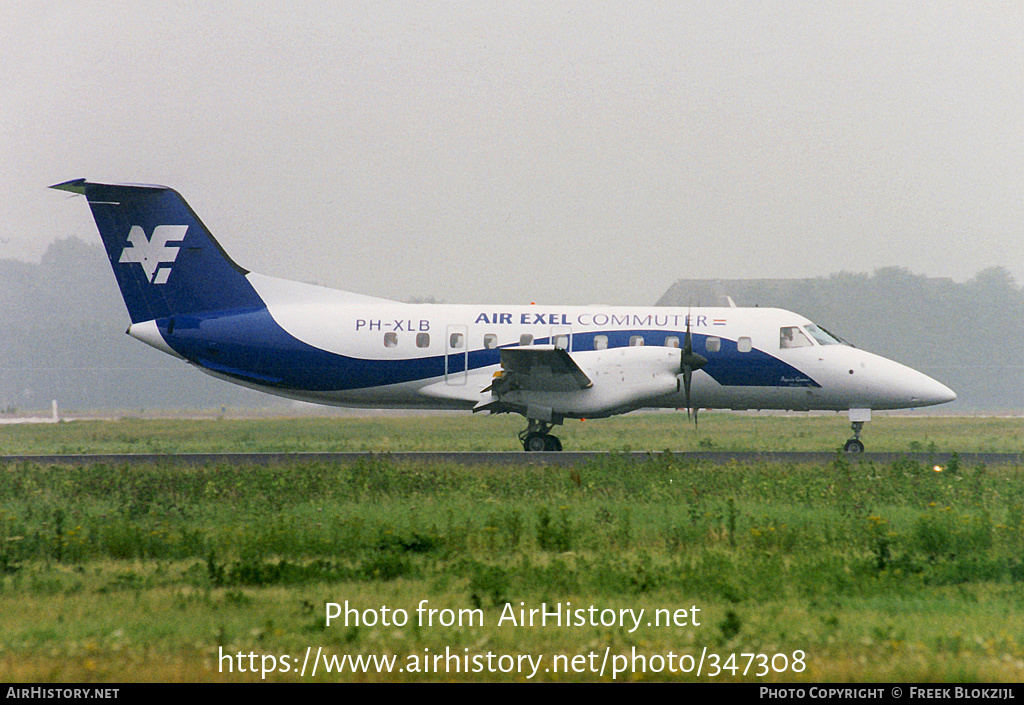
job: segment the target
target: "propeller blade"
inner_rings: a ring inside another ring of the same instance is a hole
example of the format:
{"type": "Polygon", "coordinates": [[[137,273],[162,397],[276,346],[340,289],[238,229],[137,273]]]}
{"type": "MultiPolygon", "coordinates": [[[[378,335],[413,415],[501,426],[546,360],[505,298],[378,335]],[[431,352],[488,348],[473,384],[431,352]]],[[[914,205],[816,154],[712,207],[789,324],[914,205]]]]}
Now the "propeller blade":
{"type": "Polygon", "coordinates": [[[692,371],[689,367],[684,365],[682,373],[683,375],[684,387],[688,419],[690,419],[690,413],[691,385],[692,371]]]}
{"type": "MultiPolygon", "coordinates": [[[[706,358],[693,352],[690,316],[688,312],[687,319],[687,325],[683,348],[680,358],[680,372],[683,377],[684,389],[688,418],[691,419],[691,409],[692,405],[691,392],[692,373],[704,367],[707,362],[706,358]]],[[[696,426],[696,411],[695,409],[692,417],[696,426]]]]}

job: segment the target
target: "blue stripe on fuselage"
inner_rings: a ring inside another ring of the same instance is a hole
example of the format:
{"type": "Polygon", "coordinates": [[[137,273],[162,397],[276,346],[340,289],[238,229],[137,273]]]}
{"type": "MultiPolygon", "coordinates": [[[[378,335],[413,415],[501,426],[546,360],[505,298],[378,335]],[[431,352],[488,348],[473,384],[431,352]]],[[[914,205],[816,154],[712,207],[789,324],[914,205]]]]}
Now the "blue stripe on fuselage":
{"type": "MultiPolygon", "coordinates": [[[[445,373],[445,355],[406,359],[361,359],[329,352],[300,341],[282,328],[265,307],[250,309],[175,316],[158,320],[157,324],[168,345],[188,360],[219,373],[272,388],[323,392],[352,390],[443,377],[445,373]]],[[[704,353],[706,335],[693,333],[694,348],[709,360],[702,370],[723,386],[816,387],[821,386],[792,366],[760,350],[740,354],[734,341],[722,338],[719,352],[704,353]]],[[[669,336],[683,340],[685,332],[657,330],[606,331],[573,333],[572,349],[578,351],[593,350],[595,335],[607,336],[609,348],[627,347],[632,336],[642,335],[646,345],[664,345],[669,336]]],[[[500,349],[479,349],[468,351],[468,367],[472,370],[500,364],[500,349]]],[[[550,338],[536,339],[535,344],[550,344],[550,338]]],[[[461,359],[464,352],[450,355],[461,359]]]]}
{"type": "Polygon", "coordinates": [[[185,358],[214,371],[273,388],[312,391],[339,391],[372,387],[440,376],[444,375],[444,357],[434,357],[405,360],[363,360],[329,352],[300,341],[280,327],[265,307],[243,311],[219,312],[206,315],[177,316],[157,321],[160,332],[171,347],[185,358]]]}

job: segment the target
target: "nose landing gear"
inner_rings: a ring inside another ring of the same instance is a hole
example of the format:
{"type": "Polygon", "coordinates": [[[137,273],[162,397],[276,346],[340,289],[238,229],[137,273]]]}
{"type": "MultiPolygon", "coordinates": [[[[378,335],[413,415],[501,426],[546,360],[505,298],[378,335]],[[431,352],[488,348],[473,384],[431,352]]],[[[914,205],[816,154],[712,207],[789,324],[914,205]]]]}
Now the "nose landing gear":
{"type": "Polygon", "coordinates": [[[859,438],[864,422],[858,421],[850,423],[854,433],[854,438],[849,439],[844,446],[844,452],[852,454],[863,453],[865,448],[863,443],[859,438]]]}
{"type": "Polygon", "coordinates": [[[855,409],[851,408],[849,411],[849,417],[854,435],[854,437],[848,440],[844,447],[844,452],[851,454],[856,454],[863,453],[865,447],[863,443],[860,439],[860,435],[865,422],[871,421],[871,409],[855,409]]]}

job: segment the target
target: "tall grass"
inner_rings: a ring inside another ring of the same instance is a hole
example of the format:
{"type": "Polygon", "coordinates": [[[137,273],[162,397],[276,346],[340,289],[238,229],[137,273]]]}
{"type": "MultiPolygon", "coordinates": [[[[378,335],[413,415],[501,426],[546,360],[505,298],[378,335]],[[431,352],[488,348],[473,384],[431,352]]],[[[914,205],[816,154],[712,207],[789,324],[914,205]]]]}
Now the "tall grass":
{"type": "MultiPolygon", "coordinates": [[[[978,467],[951,474],[906,459],[884,467],[838,459],[829,465],[734,464],[723,468],[664,454],[642,463],[612,455],[572,469],[533,466],[516,469],[404,463],[374,456],[348,465],[314,464],[285,467],[208,467],[185,471],[156,467],[41,467],[23,464],[0,473],[0,566],[42,561],[76,565],[104,559],[256,561],[340,560],[352,566],[398,555],[410,565],[533,554],[635,555],[638,550],[658,559],[648,567],[652,578],[688,585],[715,597],[720,576],[702,583],[705,561],[725,556],[729,565],[755,565],[765,554],[785,558],[770,570],[796,575],[809,563],[831,560],[845,572],[863,571],[876,577],[900,569],[907,586],[956,580],[958,575],[1012,581],[1020,577],[1024,488],[1019,470],[978,467]]],[[[589,570],[587,579],[599,587],[601,571],[589,570]]],[[[861,589],[855,580],[846,589],[861,589]]]]}

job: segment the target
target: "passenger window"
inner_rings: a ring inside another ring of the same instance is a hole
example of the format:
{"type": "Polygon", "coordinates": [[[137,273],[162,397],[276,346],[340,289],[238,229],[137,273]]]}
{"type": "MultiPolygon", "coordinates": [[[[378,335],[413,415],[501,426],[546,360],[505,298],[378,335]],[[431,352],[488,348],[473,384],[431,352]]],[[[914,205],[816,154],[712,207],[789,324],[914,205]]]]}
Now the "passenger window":
{"type": "Polygon", "coordinates": [[[629,343],[630,346],[644,346],[644,340],[643,336],[638,335],[630,336],[629,343]]]}
{"type": "Polygon", "coordinates": [[[425,348],[429,347],[430,343],[430,334],[428,333],[422,332],[417,334],[416,339],[416,343],[417,347],[421,348],[425,348]]]}
{"type": "Polygon", "coordinates": [[[744,336],[737,339],[737,348],[738,352],[743,353],[749,353],[752,349],[752,341],[750,337],[744,336]]]}
{"type": "Polygon", "coordinates": [[[813,346],[810,340],[800,328],[795,326],[790,327],[784,327],[780,328],[780,348],[783,349],[805,347],[813,346]]]}
{"type": "Polygon", "coordinates": [[[492,333],[484,334],[484,349],[495,349],[497,346],[497,335],[492,333]]]}
{"type": "Polygon", "coordinates": [[[523,334],[520,336],[520,340],[519,344],[522,346],[530,346],[533,342],[533,335],[529,334],[523,334]]]}
{"type": "Polygon", "coordinates": [[[384,336],[384,346],[387,348],[393,348],[397,346],[398,342],[398,337],[396,332],[387,332],[384,336]]]}
{"type": "Polygon", "coordinates": [[[705,348],[707,352],[720,352],[721,339],[716,336],[708,336],[705,340],[705,348]]]}
{"type": "Polygon", "coordinates": [[[460,333],[453,333],[450,335],[449,348],[452,349],[461,349],[464,344],[464,334],[460,333]]]}
{"type": "Polygon", "coordinates": [[[603,350],[608,348],[608,335],[595,335],[594,340],[594,350],[603,350]]]}
{"type": "Polygon", "coordinates": [[[680,340],[678,336],[667,336],[665,342],[665,346],[672,348],[680,348],[680,340]]]}
{"type": "Polygon", "coordinates": [[[555,348],[564,349],[568,349],[569,340],[569,336],[565,334],[561,334],[552,336],[552,341],[555,348]]]}

